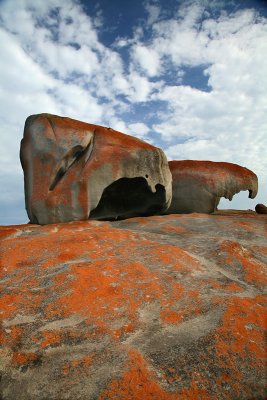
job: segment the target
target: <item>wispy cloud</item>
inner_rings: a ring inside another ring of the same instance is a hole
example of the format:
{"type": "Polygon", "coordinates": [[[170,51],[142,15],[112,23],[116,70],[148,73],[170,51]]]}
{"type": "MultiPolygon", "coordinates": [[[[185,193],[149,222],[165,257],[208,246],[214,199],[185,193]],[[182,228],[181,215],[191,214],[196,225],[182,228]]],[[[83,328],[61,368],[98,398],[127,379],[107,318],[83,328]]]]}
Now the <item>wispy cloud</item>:
{"type": "MultiPolygon", "coordinates": [[[[267,161],[263,150],[267,144],[266,130],[267,126],[266,112],[267,68],[267,21],[254,10],[246,9],[230,14],[224,12],[215,20],[199,2],[190,2],[190,7],[184,6],[179,11],[176,18],[165,19],[152,25],[152,36],[148,42],[145,38],[134,45],[132,50],[136,58],[136,46],[143,46],[143,53],[151,51],[156,54],[157,64],[161,66],[158,73],[160,79],[172,69],[172,83],[166,79],[161,90],[153,94],[152,99],[161,101],[165,104],[161,110],[159,123],[153,124],[153,129],[160,134],[165,143],[166,152],[170,158],[179,159],[185,158],[219,160],[239,163],[252,169],[266,182],[267,161]],[[189,67],[199,67],[206,65],[204,72],[208,80],[209,90],[203,91],[183,84],[183,72],[189,67]],[[173,78],[177,71],[177,81],[173,78]]],[[[140,53],[140,65],[148,77],[152,74],[142,66],[142,58],[140,53]]],[[[266,189],[261,188],[260,194],[267,199],[266,189]]]]}

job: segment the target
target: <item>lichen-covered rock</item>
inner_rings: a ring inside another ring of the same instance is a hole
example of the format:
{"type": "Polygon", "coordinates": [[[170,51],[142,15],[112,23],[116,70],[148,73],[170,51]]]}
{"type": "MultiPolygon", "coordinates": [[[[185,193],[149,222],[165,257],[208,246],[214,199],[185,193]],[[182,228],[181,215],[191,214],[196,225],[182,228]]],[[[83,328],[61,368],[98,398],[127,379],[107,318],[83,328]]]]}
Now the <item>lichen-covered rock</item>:
{"type": "Polygon", "coordinates": [[[26,120],[23,139],[21,145],[21,161],[24,172],[26,208],[30,221],[34,223],[44,224],[76,220],[97,219],[115,219],[141,215],[149,215],[162,212],[169,206],[171,199],[171,176],[166,158],[163,151],[138,139],[111,129],[49,114],[32,115],[26,120]]]}
{"type": "Polygon", "coordinates": [[[172,187],[173,191],[171,206],[166,213],[190,213],[194,212],[207,213],[211,213],[216,210],[221,197],[231,200],[234,195],[238,192],[248,190],[250,199],[256,196],[258,188],[258,180],[256,174],[246,168],[233,163],[205,161],[183,160],[179,161],[170,161],[169,164],[173,179],[172,187]]]}
{"type": "Polygon", "coordinates": [[[80,221],[54,225],[27,225],[0,227],[0,263],[1,277],[0,304],[2,325],[1,348],[1,400],[58,400],[62,399],[101,400],[175,400],[202,399],[209,400],[266,399],[266,296],[264,292],[267,282],[267,216],[251,212],[224,212],[211,215],[200,214],[142,217],[110,222],[96,221],[80,221]]]}
{"type": "Polygon", "coordinates": [[[257,204],[255,208],[255,211],[259,214],[267,214],[267,207],[263,204],[257,204]]]}

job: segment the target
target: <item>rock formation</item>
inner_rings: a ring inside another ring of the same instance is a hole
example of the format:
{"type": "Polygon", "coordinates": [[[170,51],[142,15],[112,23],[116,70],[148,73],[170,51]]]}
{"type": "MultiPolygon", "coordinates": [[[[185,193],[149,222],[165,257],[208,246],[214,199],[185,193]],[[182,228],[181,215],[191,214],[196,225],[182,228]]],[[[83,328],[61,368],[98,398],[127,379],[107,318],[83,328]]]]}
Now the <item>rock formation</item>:
{"type": "Polygon", "coordinates": [[[98,219],[117,219],[141,215],[148,215],[162,213],[168,208],[171,200],[171,176],[167,160],[163,151],[142,141],[111,129],[70,119],[47,114],[33,115],[26,120],[23,139],[21,145],[21,161],[24,172],[26,208],[31,223],[46,224],[75,220],[98,219]]]}
{"type": "Polygon", "coordinates": [[[267,207],[263,204],[257,204],[255,208],[255,211],[259,214],[267,214],[267,207]]]}
{"type": "Polygon", "coordinates": [[[266,266],[267,262],[267,216],[251,212],[224,212],[212,214],[170,215],[134,218],[120,221],[80,221],[54,225],[25,225],[0,227],[1,253],[0,261],[1,279],[0,303],[2,325],[1,348],[1,398],[5,400],[74,399],[111,400],[171,400],[204,399],[209,400],[266,399],[266,297],[263,292],[267,282],[266,266]]]}
{"type": "Polygon", "coordinates": [[[216,210],[221,197],[232,200],[233,195],[243,190],[248,190],[250,199],[256,196],[258,188],[258,182],[257,177],[253,172],[248,169],[235,164],[224,162],[201,161],[184,160],[180,161],[170,161],[169,164],[173,179],[172,188],[173,193],[170,207],[166,213],[190,213],[194,212],[205,213],[211,213],[216,210]]]}

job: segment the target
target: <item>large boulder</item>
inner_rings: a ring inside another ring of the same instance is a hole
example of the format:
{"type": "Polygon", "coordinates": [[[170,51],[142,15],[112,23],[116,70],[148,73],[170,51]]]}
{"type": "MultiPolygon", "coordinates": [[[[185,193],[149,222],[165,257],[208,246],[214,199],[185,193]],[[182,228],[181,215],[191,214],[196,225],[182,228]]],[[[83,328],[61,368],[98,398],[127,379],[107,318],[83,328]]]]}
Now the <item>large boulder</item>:
{"type": "Polygon", "coordinates": [[[28,117],[25,124],[24,135],[21,144],[21,161],[24,173],[26,209],[31,223],[46,224],[76,220],[97,219],[118,219],[140,215],[150,215],[164,212],[170,204],[172,191],[171,184],[171,175],[166,157],[163,151],[138,139],[111,129],[66,118],[48,114],[41,114],[28,117]]]}
{"type": "Polygon", "coordinates": [[[239,192],[245,190],[249,190],[249,198],[255,198],[258,188],[258,180],[256,175],[248,169],[233,163],[205,161],[181,160],[183,161],[170,161],[169,164],[173,179],[173,193],[171,205],[167,212],[168,214],[175,213],[190,213],[194,212],[205,213],[211,213],[216,210],[221,197],[231,200],[234,195],[239,192]]]}

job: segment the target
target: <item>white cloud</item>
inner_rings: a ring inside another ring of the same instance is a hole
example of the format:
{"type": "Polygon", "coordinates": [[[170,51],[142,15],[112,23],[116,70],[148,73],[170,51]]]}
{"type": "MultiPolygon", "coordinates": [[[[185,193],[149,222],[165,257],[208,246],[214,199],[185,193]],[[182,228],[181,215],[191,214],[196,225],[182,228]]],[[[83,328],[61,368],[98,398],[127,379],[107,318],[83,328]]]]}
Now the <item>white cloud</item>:
{"type": "Polygon", "coordinates": [[[41,67],[32,60],[19,45],[15,37],[0,28],[1,52],[2,59],[0,65],[0,71],[2,79],[1,84],[2,89],[7,90],[11,90],[13,95],[15,85],[17,91],[35,92],[36,90],[45,89],[51,85],[52,79],[44,74],[41,67]],[[37,79],[32,79],[34,77],[37,79]]]}
{"type": "Polygon", "coordinates": [[[133,123],[126,124],[124,121],[120,120],[115,117],[113,117],[112,119],[111,117],[111,122],[112,128],[120,132],[124,132],[125,133],[136,137],[143,140],[148,140],[148,133],[150,132],[150,128],[145,124],[141,122],[133,123]]]}
{"type": "Polygon", "coordinates": [[[130,89],[127,95],[130,101],[135,102],[144,102],[148,100],[150,95],[155,87],[156,85],[149,81],[146,76],[141,76],[138,72],[134,71],[132,71],[129,76],[130,89]]]}
{"type": "MultiPolygon", "coordinates": [[[[207,62],[205,48],[209,41],[209,37],[199,30],[194,25],[190,26],[191,19],[187,20],[179,20],[171,19],[158,22],[153,25],[154,40],[151,46],[153,47],[154,51],[157,51],[160,58],[168,57],[174,65],[178,66],[182,64],[193,65],[191,66],[202,64],[207,62]]],[[[169,67],[168,63],[165,67],[169,67]]]]}
{"type": "Polygon", "coordinates": [[[145,8],[148,13],[147,23],[148,25],[152,25],[157,20],[159,16],[161,11],[159,6],[155,4],[148,4],[150,3],[146,4],[145,8]]]}
{"type": "Polygon", "coordinates": [[[202,27],[198,27],[198,19],[201,9],[190,11],[184,9],[184,20],[165,20],[154,25],[154,41],[151,45],[160,57],[162,65],[165,58],[170,58],[173,64],[178,68],[207,64],[205,71],[211,91],[206,92],[186,86],[166,85],[161,91],[154,94],[152,99],[164,101],[166,108],[160,115],[160,123],[154,124],[153,129],[162,135],[162,140],[167,140],[165,147],[169,158],[180,159],[206,159],[210,160],[234,162],[252,169],[258,174],[260,183],[259,197],[258,201],[265,202],[267,197],[266,184],[267,159],[264,150],[267,146],[267,120],[266,116],[267,106],[266,94],[267,90],[267,58],[267,21],[263,18],[259,18],[253,10],[244,10],[230,16],[225,14],[217,20],[209,19],[203,22],[202,27]]]}
{"type": "Polygon", "coordinates": [[[147,136],[150,130],[150,128],[145,124],[141,122],[137,122],[139,123],[133,123],[128,125],[128,133],[135,136],[140,138],[141,139],[147,139],[147,136]]]}
{"type": "Polygon", "coordinates": [[[24,121],[29,114],[41,112],[45,109],[48,112],[59,112],[56,102],[48,93],[49,89],[54,88],[55,82],[53,78],[44,73],[41,67],[28,57],[18,44],[14,37],[0,28],[1,54],[0,72],[1,80],[0,99],[1,105],[0,114],[2,145],[0,151],[0,157],[2,161],[7,157],[13,165],[17,165],[19,142],[21,138],[24,121]]]}
{"type": "Polygon", "coordinates": [[[53,95],[57,100],[57,101],[60,106],[60,114],[67,116],[71,114],[73,118],[97,122],[101,123],[104,111],[102,106],[98,104],[97,99],[92,97],[86,90],[78,86],[73,84],[69,84],[63,85],[58,84],[54,91],[53,95]]]}
{"type": "Polygon", "coordinates": [[[139,45],[135,45],[132,50],[132,56],[134,63],[136,63],[139,68],[140,66],[142,70],[146,72],[149,77],[157,76],[160,72],[160,57],[157,51],[147,47],[139,45]]]}
{"type": "Polygon", "coordinates": [[[97,91],[99,96],[112,97],[112,88],[108,82],[112,76],[123,77],[123,66],[119,55],[102,44],[98,39],[97,31],[91,18],[83,12],[82,8],[78,3],[71,0],[67,0],[64,4],[55,0],[51,0],[44,6],[30,0],[25,1],[24,8],[17,7],[14,0],[10,0],[3,3],[2,15],[4,27],[12,33],[17,43],[28,55],[30,59],[42,67],[45,73],[52,75],[61,80],[75,82],[79,86],[86,85],[86,90],[92,93],[97,91]]]}

